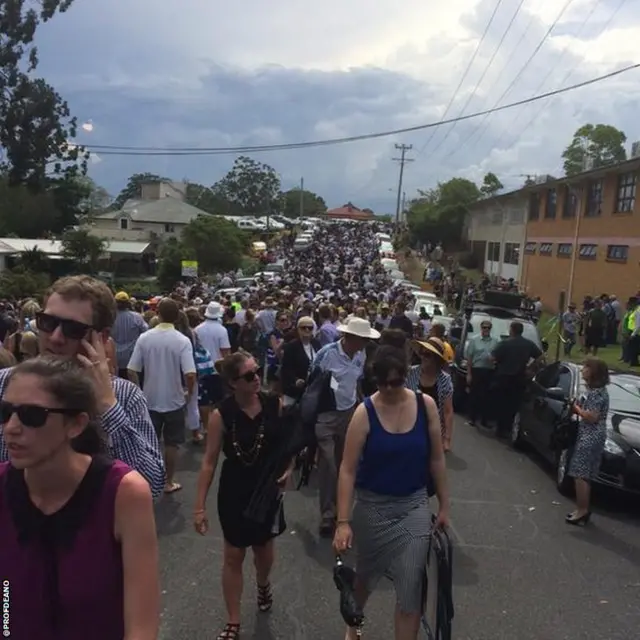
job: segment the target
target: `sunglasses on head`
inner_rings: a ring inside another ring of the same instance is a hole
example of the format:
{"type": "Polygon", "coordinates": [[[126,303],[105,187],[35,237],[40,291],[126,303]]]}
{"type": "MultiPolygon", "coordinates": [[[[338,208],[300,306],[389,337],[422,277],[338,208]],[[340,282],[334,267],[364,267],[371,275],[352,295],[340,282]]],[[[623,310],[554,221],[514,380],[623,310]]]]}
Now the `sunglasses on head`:
{"type": "Polygon", "coordinates": [[[45,425],[49,414],[75,415],[79,412],[70,409],[48,408],[37,405],[24,404],[20,405],[15,404],[4,401],[0,401],[0,423],[5,424],[10,420],[13,414],[16,414],[24,427],[39,428],[45,425]]]}
{"type": "Polygon", "coordinates": [[[36,325],[38,330],[51,335],[59,326],[65,338],[77,340],[84,339],[93,327],[84,323],[77,321],[60,317],[42,312],[36,313],[36,325]]]}
{"type": "Polygon", "coordinates": [[[260,366],[259,368],[245,373],[236,377],[235,379],[236,381],[243,380],[248,383],[252,382],[257,378],[261,378],[263,370],[260,366]]]}

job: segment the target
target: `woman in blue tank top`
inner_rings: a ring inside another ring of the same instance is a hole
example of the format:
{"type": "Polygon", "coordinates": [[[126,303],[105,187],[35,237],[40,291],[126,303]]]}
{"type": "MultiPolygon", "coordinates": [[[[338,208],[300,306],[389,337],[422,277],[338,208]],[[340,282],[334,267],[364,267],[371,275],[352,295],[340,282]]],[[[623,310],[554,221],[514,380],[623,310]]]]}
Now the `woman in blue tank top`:
{"type": "MultiPolygon", "coordinates": [[[[393,581],[396,593],[395,627],[398,639],[417,639],[424,599],[423,588],[431,525],[427,486],[429,479],[434,480],[439,506],[436,526],[447,526],[449,517],[449,502],[444,454],[437,406],[432,398],[404,388],[408,365],[405,350],[384,345],[376,352],[372,369],[379,390],[358,407],[348,428],[338,484],[338,518],[333,547],[340,553],[351,547],[353,535],[357,542],[357,572],[356,597],[363,606],[379,579],[385,575],[393,581]],[[352,516],[354,489],[357,494],[352,516]]],[[[356,639],[356,630],[348,629],[346,639],[356,639]]]]}

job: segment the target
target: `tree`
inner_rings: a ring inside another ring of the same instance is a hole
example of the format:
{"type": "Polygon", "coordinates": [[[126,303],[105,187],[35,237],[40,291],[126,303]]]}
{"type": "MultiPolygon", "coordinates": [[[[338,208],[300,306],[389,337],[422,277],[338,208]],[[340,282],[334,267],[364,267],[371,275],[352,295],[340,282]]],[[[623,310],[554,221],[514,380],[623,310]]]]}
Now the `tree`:
{"type": "MultiPolygon", "coordinates": [[[[211,214],[218,215],[232,215],[236,212],[233,203],[229,202],[221,191],[218,185],[213,185],[213,187],[207,187],[198,183],[187,182],[186,196],[185,201],[189,204],[211,214]]],[[[243,211],[237,211],[238,215],[243,211]]]]}
{"type": "Polygon", "coordinates": [[[280,180],[276,171],[271,166],[255,161],[247,156],[241,156],[236,159],[231,170],[212,188],[215,192],[220,194],[240,213],[259,215],[265,215],[279,211],[280,180]]]}
{"type": "Polygon", "coordinates": [[[132,175],[129,179],[126,185],[112,203],[112,208],[115,210],[121,210],[127,200],[132,199],[139,199],[141,196],[141,191],[142,185],[146,183],[163,182],[168,182],[169,180],[158,175],[146,172],[148,173],[137,173],[132,175]]]}
{"type": "Polygon", "coordinates": [[[419,198],[412,200],[409,205],[409,209],[407,217],[410,233],[413,239],[423,243],[440,241],[450,247],[460,243],[465,219],[470,205],[481,197],[481,193],[476,184],[463,178],[454,178],[446,182],[440,184],[434,189],[419,192],[419,198]]]}
{"type": "Polygon", "coordinates": [[[183,231],[182,236],[183,245],[194,254],[198,262],[199,269],[208,274],[221,270],[229,270],[239,268],[245,248],[244,236],[241,231],[232,223],[219,216],[201,216],[188,224],[183,231]]]}
{"type": "Polygon", "coordinates": [[[40,295],[47,289],[50,283],[50,279],[47,273],[35,273],[24,269],[20,267],[11,270],[5,269],[0,272],[0,288],[4,296],[18,299],[40,295]]]}
{"type": "Polygon", "coordinates": [[[98,269],[98,263],[105,250],[105,242],[100,238],[91,234],[88,230],[82,229],[73,229],[64,233],[62,237],[62,253],[63,257],[73,260],[80,266],[80,270],[95,273],[98,269]]]}
{"type": "Polygon", "coordinates": [[[42,79],[31,77],[38,64],[37,50],[33,44],[36,31],[39,25],[50,20],[56,13],[67,11],[73,0],[44,0],[36,6],[28,7],[26,0],[12,0],[0,4],[0,146],[3,150],[9,185],[25,184],[33,191],[41,191],[47,187],[47,176],[53,175],[70,177],[86,172],[88,156],[82,148],[69,142],[76,136],[76,120],[70,117],[68,105],[55,90],[42,79]]]}
{"type": "Polygon", "coordinates": [[[497,176],[494,173],[490,172],[484,176],[482,185],[480,188],[480,192],[486,197],[492,197],[504,188],[503,184],[501,182],[497,176]]]}
{"type": "Polygon", "coordinates": [[[82,176],[75,179],[78,190],[78,217],[83,220],[91,220],[95,216],[107,211],[112,203],[113,199],[106,189],[98,185],[93,179],[88,176],[82,176]]]}
{"type": "MultiPolygon", "coordinates": [[[[324,214],[327,210],[327,206],[323,198],[319,196],[315,193],[307,190],[302,190],[302,216],[316,217],[324,214]]],[[[280,209],[283,214],[288,217],[298,217],[300,214],[300,208],[301,192],[300,188],[294,188],[280,194],[280,209]]]]}
{"type": "Polygon", "coordinates": [[[182,279],[182,261],[194,258],[194,253],[175,238],[170,238],[160,246],[158,257],[158,263],[157,280],[163,290],[172,290],[176,283],[182,279]]]}
{"type": "Polygon", "coordinates": [[[571,143],[562,154],[564,161],[564,169],[567,176],[575,175],[584,171],[618,163],[626,160],[626,151],[624,145],[627,139],[625,133],[611,125],[599,124],[586,124],[576,130],[571,143]]]}
{"type": "Polygon", "coordinates": [[[24,271],[35,273],[48,273],[50,265],[49,258],[46,253],[35,246],[33,248],[22,251],[18,259],[18,266],[24,271]]]}

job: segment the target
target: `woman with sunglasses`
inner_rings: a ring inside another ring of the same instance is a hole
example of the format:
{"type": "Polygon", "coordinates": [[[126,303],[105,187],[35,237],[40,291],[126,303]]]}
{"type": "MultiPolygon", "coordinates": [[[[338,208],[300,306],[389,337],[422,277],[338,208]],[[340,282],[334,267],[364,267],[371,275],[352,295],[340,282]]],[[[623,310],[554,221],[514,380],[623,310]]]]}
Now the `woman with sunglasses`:
{"type": "Polygon", "coordinates": [[[425,340],[414,340],[413,345],[420,359],[420,364],[411,367],[407,377],[407,387],[413,391],[419,391],[431,397],[435,401],[439,414],[444,451],[448,453],[451,449],[454,413],[453,408],[453,385],[450,374],[446,370],[447,365],[446,342],[436,337],[430,337],[425,340]]]}
{"type": "MultiPolygon", "coordinates": [[[[337,526],[334,538],[334,547],[337,553],[343,553],[351,547],[354,536],[357,544],[356,573],[356,598],[362,607],[382,576],[392,577],[397,601],[395,615],[396,640],[417,640],[424,598],[423,582],[428,552],[431,522],[427,484],[431,478],[434,482],[439,505],[436,527],[448,526],[449,517],[449,500],[438,412],[433,398],[408,390],[405,385],[408,366],[405,349],[382,345],[374,356],[373,371],[379,390],[357,407],[348,429],[338,484],[337,526]],[[352,512],[354,488],[358,495],[352,512]]],[[[347,629],[346,640],[354,640],[357,636],[355,629],[347,629]]]]}
{"type": "Polygon", "coordinates": [[[0,575],[10,586],[10,633],[15,638],[82,640],[121,640],[125,638],[157,639],[160,603],[157,537],[149,483],[123,463],[105,457],[104,434],[97,428],[96,394],[87,372],[72,361],[48,356],[27,360],[11,371],[0,406],[0,422],[11,462],[0,464],[0,575]]]}
{"type": "MultiPolygon", "coordinates": [[[[221,640],[237,640],[240,632],[240,609],[243,584],[243,564],[247,548],[252,547],[256,572],[258,610],[265,613],[271,609],[273,600],[269,578],[274,559],[274,539],[286,529],[280,494],[272,504],[264,521],[257,522],[246,517],[245,512],[253,496],[263,479],[272,454],[279,446],[281,407],[280,398],[260,392],[262,372],[251,355],[240,352],[227,356],[221,363],[222,372],[232,392],[212,414],[209,420],[205,452],[197,485],[197,495],[194,513],[194,524],[197,532],[204,536],[209,526],[206,510],[207,495],[213,479],[221,450],[225,457],[219,479],[217,504],[219,520],[224,540],[222,584],[227,613],[227,623],[217,638],[221,640]]],[[[276,481],[283,488],[291,473],[291,467],[276,481]]]]}

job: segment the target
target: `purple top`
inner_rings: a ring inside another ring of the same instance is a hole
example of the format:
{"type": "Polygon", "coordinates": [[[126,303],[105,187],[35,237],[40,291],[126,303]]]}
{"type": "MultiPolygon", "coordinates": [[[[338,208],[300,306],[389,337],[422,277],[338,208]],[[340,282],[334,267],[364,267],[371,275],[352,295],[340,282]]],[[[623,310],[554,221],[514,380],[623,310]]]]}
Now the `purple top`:
{"type": "Polygon", "coordinates": [[[131,469],[122,462],[96,457],[69,502],[53,515],[44,515],[30,500],[23,472],[14,468],[8,463],[0,463],[0,579],[9,583],[9,629],[12,637],[45,640],[122,640],[124,633],[123,574],[121,546],[114,536],[115,500],[120,481],[131,469]]]}

